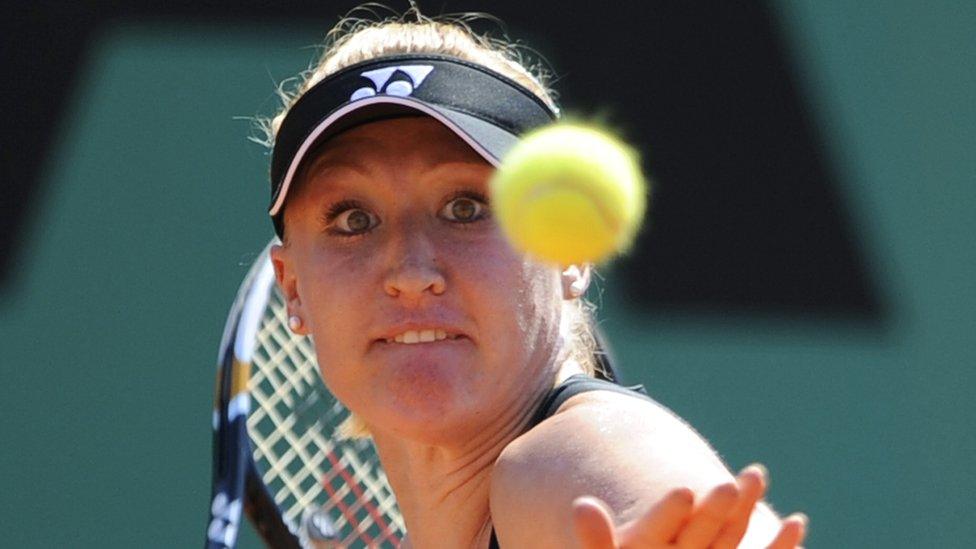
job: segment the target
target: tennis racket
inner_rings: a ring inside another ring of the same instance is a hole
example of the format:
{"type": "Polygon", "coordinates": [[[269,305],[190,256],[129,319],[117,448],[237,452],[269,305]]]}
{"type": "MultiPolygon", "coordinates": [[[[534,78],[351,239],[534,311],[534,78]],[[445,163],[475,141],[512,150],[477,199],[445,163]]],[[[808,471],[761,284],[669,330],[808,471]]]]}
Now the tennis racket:
{"type": "Polygon", "coordinates": [[[321,382],[312,343],[307,337],[294,335],[288,328],[286,304],[277,287],[269,254],[270,243],[255,261],[240,288],[229,314],[220,346],[213,422],[214,434],[213,487],[206,545],[207,549],[233,549],[245,514],[269,548],[396,547],[405,532],[403,521],[370,439],[345,439],[336,433],[349,414],[321,382]]]}

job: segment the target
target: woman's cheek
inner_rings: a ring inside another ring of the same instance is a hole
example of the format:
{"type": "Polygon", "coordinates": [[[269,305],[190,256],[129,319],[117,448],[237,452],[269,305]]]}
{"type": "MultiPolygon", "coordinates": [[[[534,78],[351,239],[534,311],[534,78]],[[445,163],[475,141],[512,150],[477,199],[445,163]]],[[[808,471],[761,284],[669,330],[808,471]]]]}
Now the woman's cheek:
{"type": "MultiPolygon", "coordinates": [[[[317,345],[320,339],[332,340],[338,338],[354,336],[356,330],[361,330],[365,311],[361,305],[368,290],[369,283],[363,263],[351,254],[331,252],[320,254],[305,273],[300,294],[312,321],[311,329],[313,330],[317,345]]],[[[340,353],[344,347],[340,345],[335,349],[340,353]]],[[[323,341],[323,345],[328,346],[328,341],[323,341]]]]}
{"type": "Polygon", "coordinates": [[[478,231],[473,237],[458,239],[453,244],[459,249],[459,253],[465,257],[468,262],[478,264],[481,268],[496,274],[500,272],[506,272],[511,275],[517,271],[517,266],[522,260],[522,254],[516,251],[502,234],[499,228],[489,222],[486,226],[478,231]]]}
{"type": "Polygon", "coordinates": [[[553,268],[540,264],[515,251],[501,238],[497,241],[476,251],[475,261],[478,265],[479,288],[491,299],[487,300],[496,313],[504,314],[513,322],[524,337],[531,337],[531,333],[538,329],[539,315],[552,305],[552,295],[555,290],[554,281],[559,282],[552,274],[553,268]]]}
{"type": "Polygon", "coordinates": [[[348,293],[355,293],[361,290],[368,282],[374,280],[368,274],[375,271],[382,258],[387,257],[375,239],[361,239],[357,242],[343,242],[340,237],[332,236],[326,242],[319,247],[316,263],[313,275],[316,279],[315,286],[324,287],[326,291],[332,288],[340,289],[348,293]]]}

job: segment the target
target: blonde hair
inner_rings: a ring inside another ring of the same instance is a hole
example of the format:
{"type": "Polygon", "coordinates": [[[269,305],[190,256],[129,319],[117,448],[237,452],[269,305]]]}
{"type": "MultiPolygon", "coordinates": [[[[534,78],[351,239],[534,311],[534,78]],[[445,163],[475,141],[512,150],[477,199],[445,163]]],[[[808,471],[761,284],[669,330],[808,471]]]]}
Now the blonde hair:
{"type": "MultiPolygon", "coordinates": [[[[352,10],[327,33],[322,52],[317,61],[301,74],[280,84],[276,90],[282,102],[282,109],[274,117],[258,119],[259,136],[250,138],[272,149],[281,123],[294,103],[309,89],[328,76],[350,65],[384,56],[407,53],[426,53],[448,55],[484,66],[516,81],[538,96],[555,112],[559,112],[555,92],[548,87],[551,73],[541,61],[530,61],[536,55],[523,46],[508,40],[477,33],[469,26],[471,21],[491,18],[483,14],[470,14],[429,17],[421,14],[416,4],[411,1],[411,6],[405,13],[384,18],[378,16],[377,9],[388,9],[376,4],[366,4],[352,10]]],[[[591,321],[593,308],[583,297],[564,302],[562,314],[569,316],[565,335],[567,357],[578,362],[587,374],[593,376],[598,368],[594,355],[596,348],[591,321]]],[[[353,438],[369,437],[369,432],[364,422],[353,413],[338,429],[338,435],[353,438]]]]}
{"type": "Polygon", "coordinates": [[[432,17],[423,15],[415,3],[411,2],[411,7],[402,14],[380,18],[377,9],[389,9],[377,4],[365,4],[350,11],[327,34],[318,60],[296,77],[283,81],[276,90],[283,107],[274,117],[258,119],[259,136],[251,139],[272,149],[281,123],[293,104],[309,89],[328,76],[356,63],[390,55],[409,53],[431,53],[451,56],[484,66],[514,80],[531,91],[546,103],[555,112],[559,112],[555,92],[547,86],[552,74],[543,60],[533,60],[537,55],[526,47],[510,40],[476,33],[470,25],[470,21],[493,19],[486,14],[463,14],[432,17]]]}

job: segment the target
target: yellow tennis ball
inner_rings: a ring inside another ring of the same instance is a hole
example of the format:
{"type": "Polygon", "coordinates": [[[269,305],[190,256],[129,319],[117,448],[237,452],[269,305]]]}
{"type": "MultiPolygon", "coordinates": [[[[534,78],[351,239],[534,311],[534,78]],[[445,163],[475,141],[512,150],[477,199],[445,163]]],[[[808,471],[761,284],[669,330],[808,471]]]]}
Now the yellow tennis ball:
{"type": "Polygon", "coordinates": [[[503,159],[491,181],[493,209],[504,234],[514,247],[542,259],[562,265],[598,262],[629,248],[641,224],[646,205],[646,186],[637,154],[617,138],[600,129],[572,123],[557,123],[533,131],[524,137],[503,159]]]}

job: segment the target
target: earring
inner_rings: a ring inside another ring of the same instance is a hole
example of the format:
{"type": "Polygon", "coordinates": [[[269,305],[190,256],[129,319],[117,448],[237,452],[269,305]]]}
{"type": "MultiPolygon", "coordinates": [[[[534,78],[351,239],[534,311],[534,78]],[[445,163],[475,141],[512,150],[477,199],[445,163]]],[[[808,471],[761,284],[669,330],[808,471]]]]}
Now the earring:
{"type": "Polygon", "coordinates": [[[291,315],[288,319],[288,324],[291,331],[296,332],[301,328],[303,323],[300,317],[296,315],[291,315]]]}
{"type": "Polygon", "coordinates": [[[570,286],[569,290],[570,294],[573,298],[578,298],[584,293],[585,289],[585,282],[581,280],[578,280],[573,282],[570,286]]]}

